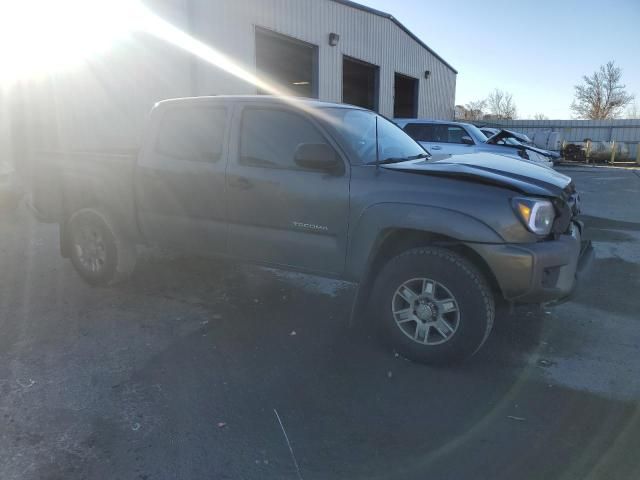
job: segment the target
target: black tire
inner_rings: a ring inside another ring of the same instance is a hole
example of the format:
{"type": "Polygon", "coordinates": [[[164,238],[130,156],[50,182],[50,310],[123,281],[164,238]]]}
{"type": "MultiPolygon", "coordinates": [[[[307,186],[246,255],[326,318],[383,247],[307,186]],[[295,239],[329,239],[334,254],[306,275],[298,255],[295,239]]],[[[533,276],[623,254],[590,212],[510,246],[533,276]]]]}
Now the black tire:
{"type": "Polygon", "coordinates": [[[407,251],[391,259],[380,271],[373,290],[373,307],[383,333],[398,353],[411,360],[427,364],[442,364],[458,362],[468,358],[477,352],[487,339],[493,326],[495,311],[494,297],[485,278],[473,264],[457,253],[438,247],[423,247],[407,251]],[[432,300],[422,299],[413,304],[405,300],[405,289],[400,290],[400,286],[407,285],[411,290],[422,291],[420,285],[433,284],[423,287],[425,292],[434,291],[432,300]],[[442,328],[441,318],[446,319],[449,330],[442,328]],[[421,332],[417,331],[419,322],[423,323],[421,332]],[[398,302],[407,302],[398,308],[398,302]],[[453,304],[445,299],[453,298],[453,304]],[[399,310],[407,310],[399,316],[399,310]],[[451,336],[442,335],[441,330],[451,336]],[[428,307],[421,306],[425,301],[428,307]],[[419,318],[418,314],[429,319],[419,318]],[[415,335],[417,339],[409,338],[415,335]],[[455,311],[445,312],[450,309],[455,311]]]}
{"type": "Polygon", "coordinates": [[[113,285],[122,281],[129,277],[136,265],[136,251],[135,244],[126,238],[110,215],[97,209],[85,208],[74,213],[67,224],[68,232],[64,237],[69,243],[67,247],[72,264],[81,277],[89,284],[95,286],[113,285]],[[93,269],[87,265],[86,256],[83,256],[81,237],[89,231],[91,236],[97,238],[96,242],[100,244],[98,255],[100,259],[96,261],[93,269]]]}

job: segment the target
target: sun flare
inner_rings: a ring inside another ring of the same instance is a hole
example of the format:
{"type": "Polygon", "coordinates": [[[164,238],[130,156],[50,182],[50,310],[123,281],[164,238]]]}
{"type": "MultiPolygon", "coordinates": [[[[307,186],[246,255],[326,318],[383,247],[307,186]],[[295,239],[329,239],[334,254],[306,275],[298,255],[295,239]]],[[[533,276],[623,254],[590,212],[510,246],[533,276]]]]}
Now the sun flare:
{"type": "Polygon", "coordinates": [[[23,79],[46,75],[77,64],[96,54],[109,49],[118,41],[137,29],[145,14],[144,8],[138,1],[116,0],[105,1],[93,0],[0,0],[0,83],[4,84],[23,79]]]}

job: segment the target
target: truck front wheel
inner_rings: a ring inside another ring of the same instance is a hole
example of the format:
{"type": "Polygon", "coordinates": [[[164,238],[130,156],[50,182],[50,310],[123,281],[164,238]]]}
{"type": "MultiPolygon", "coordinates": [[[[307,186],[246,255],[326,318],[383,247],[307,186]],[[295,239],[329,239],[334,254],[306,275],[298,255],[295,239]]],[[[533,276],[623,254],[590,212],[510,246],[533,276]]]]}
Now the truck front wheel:
{"type": "Polygon", "coordinates": [[[465,359],[476,353],[487,339],[492,327],[494,318],[494,297],[484,277],[475,266],[457,253],[438,247],[424,247],[407,251],[393,258],[382,268],[374,288],[375,312],[386,336],[398,352],[409,359],[423,363],[434,364],[450,363],[465,359]]]}
{"type": "Polygon", "coordinates": [[[133,270],[136,262],[136,254],[135,245],[124,236],[111,216],[99,210],[91,208],[85,208],[74,213],[68,221],[68,234],[64,236],[69,243],[68,250],[71,261],[76,270],[85,281],[92,285],[112,285],[127,278],[133,270]]]}

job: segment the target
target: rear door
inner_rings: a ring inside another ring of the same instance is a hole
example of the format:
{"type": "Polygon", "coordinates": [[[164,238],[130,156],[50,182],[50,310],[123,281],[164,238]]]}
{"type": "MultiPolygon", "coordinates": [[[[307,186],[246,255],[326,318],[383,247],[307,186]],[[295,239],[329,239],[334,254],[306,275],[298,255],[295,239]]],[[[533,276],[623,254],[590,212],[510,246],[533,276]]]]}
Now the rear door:
{"type": "Polygon", "coordinates": [[[191,253],[210,254],[226,253],[228,229],[226,221],[225,172],[228,155],[229,110],[226,105],[218,104],[216,106],[196,105],[179,105],[166,107],[154,120],[151,131],[156,132],[154,138],[149,138],[140,157],[136,174],[136,195],[141,228],[149,242],[157,245],[182,249],[191,253]]]}
{"type": "Polygon", "coordinates": [[[302,143],[326,143],[338,151],[332,140],[310,116],[294,109],[272,104],[246,104],[238,109],[234,123],[230,159],[227,178],[230,222],[229,247],[232,255],[254,261],[337,275],[344,270],[348,227],[350,167],[344,160],[344,171],[338,174],[301,168],[294,161],[295,149],[302,143]]]}

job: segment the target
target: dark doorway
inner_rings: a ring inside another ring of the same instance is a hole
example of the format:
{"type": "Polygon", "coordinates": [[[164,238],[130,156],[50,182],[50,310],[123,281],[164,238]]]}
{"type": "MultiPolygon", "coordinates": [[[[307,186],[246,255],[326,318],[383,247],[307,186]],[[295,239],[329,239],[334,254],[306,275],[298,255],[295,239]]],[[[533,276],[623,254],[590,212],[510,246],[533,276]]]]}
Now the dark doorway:
{"type": "Polygon", "coordinates": [[[379,67],[344,55],[343,60],[343,87],[342,102],[359,106],[376,111],[378,110],[378,89],[379,67]]]}
{"type": "Polygon", "coordinates": [[[396,73],[395,75],[394,92],[394,118],[417,118],[418,108],[418,79],[396,73]]]}
{"type": "MultiPolygon", "coordinates": [[[[318,47],[265,29],[256,28],[256,65],[257,75],[261,78],[284,90],[288,94],[296,96],[318,98],[317,78],[318,66],[318,47]]],[[[268,93],[259,89],[257,93],[262,94],[268,93]]]]}

